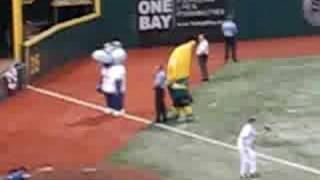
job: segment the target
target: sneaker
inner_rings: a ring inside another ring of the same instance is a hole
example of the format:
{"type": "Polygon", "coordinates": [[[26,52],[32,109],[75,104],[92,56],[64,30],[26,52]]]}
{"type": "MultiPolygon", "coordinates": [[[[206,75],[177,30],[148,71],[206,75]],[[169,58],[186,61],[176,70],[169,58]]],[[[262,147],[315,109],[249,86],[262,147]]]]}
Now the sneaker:
{"type": "Polygon", "coordinates": [[[179,115],[181,116],[177,116],[179,117],[175,120],[178,122],[182,122],[186,121],[187,117],[183,115],[179,115]]]}
{"type": "Polygon", "coordinates": [[[240,180],[244,180],[249,178],[249,176],[247,175],[243,175],[245,176],[240,175],[240,180]]]}
{"type": "Polygon", "coordinates": [[[253,173],[252,175],[251,173],[249,177],[252,178],[257,178],[261,177],[260,173],[253,173]]]}
{"type": "Polygon", "coordinates": [[[126,113],[125,109],[121,109],[120,112],[121,115],[124,115],[126,113]]]}
{"type": "Polygon", "coordinates": [[[186,122],[193,122],[194,120],[194,116],[193,115],[189,115],[187,116],[186,117],[186,122]]]}
{"type": "Polygon", "coordinates": [[[204,78],[203,80],[202,78],[202,82],[209,82],[209,79],[208,78],[204,78]]]}
{"type": "Polygon", "coordinates": [[[121,112],[119,111],[113,111],[112,114],[113,117],[120,117],[121,116],[121,112]]]}

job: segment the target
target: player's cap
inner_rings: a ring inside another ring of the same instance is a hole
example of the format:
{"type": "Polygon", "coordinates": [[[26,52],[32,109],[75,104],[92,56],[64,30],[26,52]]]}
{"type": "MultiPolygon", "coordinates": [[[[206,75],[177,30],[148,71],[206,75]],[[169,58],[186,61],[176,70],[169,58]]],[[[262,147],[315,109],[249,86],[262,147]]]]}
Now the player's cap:
{"type": "Polygon", "coordinates": [[[252,123],[256,122],[256,118],[251,117],[251,118],[248,119],[249,124],[250,123],[252,123]]]}

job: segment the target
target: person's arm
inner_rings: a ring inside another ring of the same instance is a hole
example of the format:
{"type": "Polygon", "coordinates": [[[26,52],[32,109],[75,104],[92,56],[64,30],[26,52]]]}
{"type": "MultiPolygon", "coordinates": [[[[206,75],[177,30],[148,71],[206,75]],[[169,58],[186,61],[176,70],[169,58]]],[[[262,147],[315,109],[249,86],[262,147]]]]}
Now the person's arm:
{"type": "Polygon", "coordinates": [[[102,89],[103,79],[106,77],[108,77],[108,70],[103,67],[102,67],[100,76],[97,83],[96,87],[96,91],[100,93],[103,93],[102,89]]]}
{"type": "Polygon", "coordinates": [[[223,34],[224,32],[224,21],[221,25],[221,30],[223,34]]]}
{"type": "Polygon", "coordinates": [[[120,79],[119,79],[115,81],[116,93],[117,94],[121,94],[122,92],[122,85],[123,81],[120,79]]]}
{"type": "Polygon", "coordinates": [[[97,83],[96,87],[96,91],[100,93],[102,93],[102,81],[103,77],[101,75],[97,83]]]}
{"type": "Polygon", "coordinates": [[[118,76],[115,81],[115,86],[117,95],[118,94],[123,93],[122,90],[123,92],[124,81],[125,83],[126,71],[124,67],[120,70],[122,71],[118,76]]]}
{"type": "Polygon", "coordinates": [[[234,25],[234,29],[235,35],[238,34],[238,28],[235,22],[234,25]]]}

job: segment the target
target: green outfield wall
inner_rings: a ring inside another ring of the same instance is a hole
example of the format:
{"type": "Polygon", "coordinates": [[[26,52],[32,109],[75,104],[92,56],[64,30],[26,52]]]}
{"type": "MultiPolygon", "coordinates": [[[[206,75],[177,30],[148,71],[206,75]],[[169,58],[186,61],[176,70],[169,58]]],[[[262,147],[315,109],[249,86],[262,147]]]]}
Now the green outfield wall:
{"type": "MultiPolygon", "coordinates": [[[[163,17],[170,14],[173,9],[168,6],[163,5],[160,13],[147,14],[146,9],[142,1],[151,1],[149,0],[132,0],[128,1],[120,0],[102,0],[102,16],[96,20],[69,28],[59,32],[48,38],[29,48],[25,58],[33,60],[31,64],[32,74],[40,74],[46,72],[54,67],[61,65],[65,62],[70,60],[88,56],[93,50],[101,46],[105,42],[110,40],[116,37],[121,39],[126,47],[139,47],[147,44],[148,46],[172,44],[176,43],[175,36],[181,40],[191,34],[196,34],[201,32],[201,28],[205,28],[207,33],[212,33],[211,40],[221,40],[221,34],[219,24],[213,24],[220,22],[222,13],[212,7],[212,9],[206,9],[201,3],[209,2],[199,0],[198,4],[191,4],[189,8],[181,5],[181,14],[186,13],[185,17],[180,17],[175,20],[180,22],[180,25],[186,25],[191,21],[199,23],[192,27],[186,27],[174,25],[173,27],[179,29],[176,31],[164,26],[159,27],[157,23],[153,24],[155,26],[142,26],[139,18],[143,15],[154,17],[162,13],[163,17]],[[215,19],[203,18],[185,18],[192,11],[192,8],[200,8],[205,12],[217,13],[215,19]],[[151,42],[147,39],[153,38],[151,42]],[[144,31],[149,28],[152,30],[144,31]],[[204,26],[199,28],[195,26],[204,26]],[[206,27],[206,23],[210,24],[206,27]]],[[[301,0],[270,0],[266,1],[250,0],[225,0],[223,7],[220,0],[219,6],[225,9],[225,15],[231,12],[235,13],[236,21],[239,26],[240,33],[239,37],[243,39],[270,38],[319,34],[320,30],[312,27],[304,21],[301,0]]],[[[158,0],[165,2],[169,0],[158,0]]]]}

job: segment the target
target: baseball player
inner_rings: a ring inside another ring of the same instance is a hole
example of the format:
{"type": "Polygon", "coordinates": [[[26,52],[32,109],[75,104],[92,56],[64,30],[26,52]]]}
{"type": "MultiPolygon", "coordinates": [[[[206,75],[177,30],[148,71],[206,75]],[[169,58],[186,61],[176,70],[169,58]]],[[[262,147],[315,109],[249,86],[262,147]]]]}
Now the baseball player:
{"type": "Polygon", "coordinates": [[[193,115],[191,104],[192,102],[192,98],[189,92],[188,82],[190,75],[192,59],[193,52],[196,45],[196,40],[188,40],[188,41],[180,45],[176,48],[174,50],[170,56],[167,69],[167,80],[168,90],[173,103],[173,107],[172,109],[178,119],[179,117],[187,121],[191,121],[194,120],[193,115]]]}
{"type": "Polygon", "coordinates": [[[241,131],[238,137],[237,143],[240,155],[240,177],[242,178],[253,177],[257,177],[258,175],[257,170],[256,159],[255,142],[257,134],[257,133],[253,125],[256,121],[256,119],[254,118],[250,118],[247,123],[243,126],[241,131]]]}
{"type": "Polygon", "coordinates": [[[234,62],[238,62],[237,55],[237,40],[236,36],[238,32],[238,30],[237,26],[233,20],[233,18],[232,16],[228,16],[222,25],[222,30],[224,38],[225,44],[225,62],[226,64],[229,58],[229,53],[230,49],[232,53],[232,58],[234,62]]]}
{"type": "Polygon", "coordinates": [[[256,153],[255,148],[255,143],[257,135],[259,135],[272,131],[271,127],[268,125],[264,125],[264,130],[263,132],[257,133],[256,129],[254,127],[254,123],[256,122],[256,118],[249,118],[247,123],[243,126],[241,131],[238,137],[237,144],[239,150],[240,156],[240,176],[241,178],[245,178],[249,177],[252,178],[256,178],[260,176],[260,175],[257,171],[256,153]]]}

